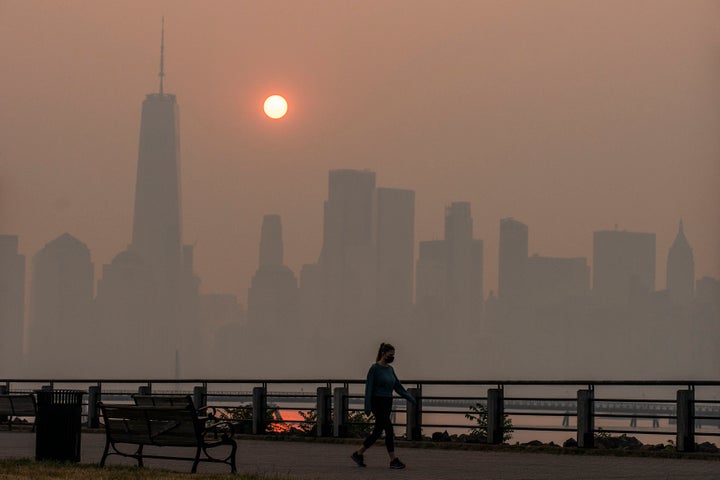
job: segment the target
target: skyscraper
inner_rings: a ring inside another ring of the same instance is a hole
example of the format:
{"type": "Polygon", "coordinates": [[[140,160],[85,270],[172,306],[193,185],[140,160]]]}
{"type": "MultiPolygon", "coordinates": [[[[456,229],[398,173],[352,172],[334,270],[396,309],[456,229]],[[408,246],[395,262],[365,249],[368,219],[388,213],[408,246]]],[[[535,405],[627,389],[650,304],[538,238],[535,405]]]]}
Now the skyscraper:
{"type": "Polygon", "coordinates": [[[694,256],[684,232],[682,219],[679,224],[678,232],[669,250],[667,259],[666,282],[670,303],[681,306],[687,306],[691,304],[694,297],[694,256]]]}
{"type": "Polygon", "coordinates": [[[391,188],[377,188],[377,307],[380,318],[402,320],[411,311],[413,300],[414,227],[414,191],[391,188]]]}
{"type": "Polygon", "coordinates": [[[525,284],[528,255],[528,226],[512,218],[508,217],[500,220],[499,261],[498,299],[505,305],[513,305],[524,301],[526,296],[525,284]]]}
{"type": "Polygon", "coordinates": [[[104,282],[99,313],[104,322],[119,322],[119,328],[141,321],[148,353],[152,352],[158,376],[178,375],[178,358],[181,365],[192,356],[181,350],[191,344],[197,319],[199,279],[192,273],[192,247],[183,247],[181,221],[179,111],[175,95],[164,92],[164,24],[160,52],[159,91],[148,94],[142,104],[132,236],[127,252],[120,253],[104,271],[110,278],[104,282]]]}
{"type": "Polygon", "coordinates": [[[164,34],[161,43],[160,80],[159,92],[147,95],[142,106],[132,239],[131,247],[151,269],[160,288],[158,293],[165,302],[174,303],[177,298],[182,261],[180,187],[179,113],[175,95],[164,93],[163,85],[164,73],[164,34]]]}
{"type": "Polygon", "coordinates": [[[376,286],[375,282],[376,264],[373,231],[375,188],[375,172],[367,171],[341,169],[329,171],[328,199],[324,206],[323,244],[319,262],[322,273],[323,307],[323,320],[327,327],[332,328],[340,323],[349,324],[358,320],[365,320],[370,317],[375,305],[376,286]]]}
{"type": "Polygon", "coordinates": [[[10,377],[19,375],[23,356],[23,342],[25,290],[25,256],[18,253],[18,237],[14,235],[0,235],[0,375],[10,377]]]}
{"type": "Polygon", "coordinates": [[[593,296],[600,305],[627,305],[629,301],[648,295],[655,291],[655,276],[656,242],[655,234],[620,231],[594,231],[593,246],[593,282],[592,286],[593,296]]]}
{"type": "Polygon", "coordinates": [[[79,339],[84,338],[89,330],[94,287],[94,269],[89,250],[85,244],[66,233],[46,244],[33,258],[30,309],[30,339],[29,363],[36,375],[78,375],[83,373],[88,365],[92,363],[79,339]]]}
{"type": "Polygon", "coordinates": [[[473,316],[473,287],[472,283],[473,273],[473,225],[469,202],[454,202],[445,211],[446,274],[446,321],[451,322],[447,327],[463,328],[473,316]]]}
{"type": "Polygon", "coordinates": [[[263,219],[259,252],[259,266],[252,279],[251,286],[248,290],[248,322],[251,329],[264,332],[265,340],[270,341],[273,337],[278,338],[282,334],[288,334],[296,323],[299,315],[299,295],[296,276],[284,263],[281,220],[279,215],[265,215],[263,219]]]}

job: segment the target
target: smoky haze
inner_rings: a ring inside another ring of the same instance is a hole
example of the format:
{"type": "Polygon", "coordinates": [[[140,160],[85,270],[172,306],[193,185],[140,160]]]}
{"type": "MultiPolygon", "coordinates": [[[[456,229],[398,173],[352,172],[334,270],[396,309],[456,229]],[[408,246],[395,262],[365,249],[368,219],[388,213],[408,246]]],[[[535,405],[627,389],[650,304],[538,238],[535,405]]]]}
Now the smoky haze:
{"type": "Polygon", "coordinates": [[[710,378],[719,373],[720,183],[720,8],[715,1],[668,1],[416,2],[129,2],[115,3],[7,1],[0,3],[0,88],[0,276],[0,376],[361,376],[381,340],[398,347],[398,365],[405,377],[630,378],[710,378]],[[263,116],[261,103],[271,93],[282,93],[289,102],[289,115],[277,122],[263,116]],[[165,15],[165,92],[159,94],[160,20],[165,15]]]}

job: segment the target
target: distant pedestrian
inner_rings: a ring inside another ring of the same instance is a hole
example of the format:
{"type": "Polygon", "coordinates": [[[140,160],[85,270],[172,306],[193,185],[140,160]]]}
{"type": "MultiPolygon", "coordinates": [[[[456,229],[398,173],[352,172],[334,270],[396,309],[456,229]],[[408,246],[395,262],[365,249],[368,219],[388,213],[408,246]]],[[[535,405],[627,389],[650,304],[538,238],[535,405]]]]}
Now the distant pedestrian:
{"type": "Polygon", "coordinates": [[[390,343],[382,343],[379,348],[375,362],[369,369],[366,382],[364,411],[366,415],[373,414],[375,418],[375,424],[372,432],[365,440],[362,447],[353,453],[351,457],[361,468],[365,466],[363,453],[377,441],[383,431],[385,431],[385,442],[390,461],[390,469],[402,469],[406,467],[394,453],[394,433],[391,418],[393,399],[393,390],[413,404],[417,401],[407,392],[398,379],[393,369],[390,365],[395,359],[395,349],[390,343]]]}

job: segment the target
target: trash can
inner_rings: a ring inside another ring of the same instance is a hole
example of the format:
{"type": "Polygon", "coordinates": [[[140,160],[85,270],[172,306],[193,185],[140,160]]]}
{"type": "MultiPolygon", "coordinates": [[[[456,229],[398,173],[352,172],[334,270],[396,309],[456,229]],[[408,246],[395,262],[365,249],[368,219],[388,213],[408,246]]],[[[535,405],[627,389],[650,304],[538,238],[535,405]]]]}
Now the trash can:
{"type": "Polygon", "coordinates": [[[80,462],[81,432],[82,398],[85,392],[77,390],[36,390],[37,400],[36,433],[36,460],[51,460],[75,462],[80,462]]]}

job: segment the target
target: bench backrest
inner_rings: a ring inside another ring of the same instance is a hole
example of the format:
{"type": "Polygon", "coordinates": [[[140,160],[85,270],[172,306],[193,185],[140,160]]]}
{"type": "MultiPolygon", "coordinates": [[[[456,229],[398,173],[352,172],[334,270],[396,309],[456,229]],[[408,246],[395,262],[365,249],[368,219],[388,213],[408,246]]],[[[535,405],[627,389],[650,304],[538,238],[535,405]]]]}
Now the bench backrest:
{"type": "Polygon", "coordinates": [[[19,416],[35,416],[37,411],[35,397],[31,394],[11,394],[7,395],[0,395],[0,415],[19,416]]]}
{"type": "Polygon", "coordinates": [[[101,403],[99,405],[104,421],[107,435],[111,442],[164,446],[197,446],[202,444],[202,427],[193,408],[178,406],[155,406],[113,405],[101,403]]]}
{"type": "Polygon", "coordinates": [[[131,396],[137,406],[178,406],[195,408],[192,396],[188,395],[144,395],[136,394],[131,396]]]}

